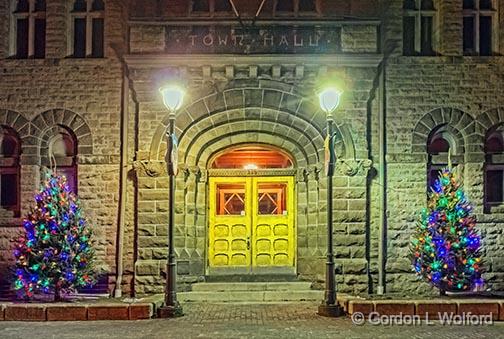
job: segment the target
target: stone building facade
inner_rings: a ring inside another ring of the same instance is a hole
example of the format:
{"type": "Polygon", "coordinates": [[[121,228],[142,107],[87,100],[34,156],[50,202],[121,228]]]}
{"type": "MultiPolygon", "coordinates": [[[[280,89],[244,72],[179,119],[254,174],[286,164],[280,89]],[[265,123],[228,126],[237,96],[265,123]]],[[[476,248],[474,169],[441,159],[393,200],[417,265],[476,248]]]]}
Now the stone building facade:
{"type": "Polygon", "coordinates": [[[248,232],[266,232],[263,241],[251,233],[246,259],[262,251],[272,254],[265,275],[249,262],[237,279],[298,279],[323,284],[327,238],[326,178],[324,172],[324,144],[327,117],[320,108],[316,94],[325,84],[335,84],[344,92],[335,116],[337,165],[333,195],[334,241],[339,291],[358,294],[386,291],[413,294],[429,292],[429,287],[415,278],[408,257],[408,246],[418,211],[425,205],[428,181],[448,160],[448,147],[460,169],[482,233],[487,287],[496,290],[504,289],[504,224],[502,124],[504,120],[504,58],[504,1],[299,0],[285,1],[199,1],[170,0],[152,1],[81,0],[11,1],[0,2],[0,120],[4,140],[16,140],[20,153],[7,154],[3,143],[2,166],[16,169],[18,204],[2,196],[0,232],[0,281],[6,282],[11,261],[11,240],[20,230],[21,218],[29,209],[43,169],[54,155],[60,170],[75,178],[74,183],[96,235],[96,248],[104,279],[112,292],[118,276],[124,293],[162,293],[167,252],[168,181],[165,158],[168,115],[158,89],[170,80],[184,85],[187,95],[176,119],[179,164],[175,200],[175,240],[180,288],[185,289],[200,281],[236,279],[232,257],[246,251],[231,225],[224,237],[228,242],[217,245],[213,184],[282,180],[289,185],[291,206],[282,216],[295,214],[288,225],[289,264],[276,264],[283,245],[279,223],[260,230],[256,221],[248,232]],[[285,154],[291,164],[283,168],[229,168],[216,166],[218,157],[249,146],[285,154]],[[217,273],[213,268],[223,257],[231,275],[217,273]],[[55,151],[60,140],[76,147],[55,151]]]}

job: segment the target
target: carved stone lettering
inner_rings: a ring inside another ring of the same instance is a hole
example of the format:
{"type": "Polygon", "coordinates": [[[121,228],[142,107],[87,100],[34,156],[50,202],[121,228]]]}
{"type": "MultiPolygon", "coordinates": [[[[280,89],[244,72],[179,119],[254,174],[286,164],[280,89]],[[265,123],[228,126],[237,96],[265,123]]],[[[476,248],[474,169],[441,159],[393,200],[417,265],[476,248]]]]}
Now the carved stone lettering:
{"type": "Polygon", "coordinates": [[[166,30],[166,52],[172,54],[221,54],[273,54],[278,53],[287,54],[306,53],[313,54],[338,53],[341,49],[341,32],[339,27],[296,27],[240,28],[231,26],[205,27],[198,26],[197,28],[168,26],[166,30]]]}

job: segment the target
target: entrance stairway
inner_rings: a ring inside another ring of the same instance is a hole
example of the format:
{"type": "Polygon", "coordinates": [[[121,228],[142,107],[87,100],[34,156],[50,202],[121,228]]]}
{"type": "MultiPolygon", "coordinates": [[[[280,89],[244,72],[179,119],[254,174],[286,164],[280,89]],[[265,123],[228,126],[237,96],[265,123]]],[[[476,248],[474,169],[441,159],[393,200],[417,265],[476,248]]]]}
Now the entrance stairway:
{"type": "Polygon", "coordinates": [[[297,301],[322,301],[324,296],[324,291],[311,289],[311,282],[230,282],[226,283],[222,282],[210,282],[208,283],[199,283],[192,285],[192,292],[183,292],[177,293],[178,300],[182,302],[274,302],[297,301]]]}

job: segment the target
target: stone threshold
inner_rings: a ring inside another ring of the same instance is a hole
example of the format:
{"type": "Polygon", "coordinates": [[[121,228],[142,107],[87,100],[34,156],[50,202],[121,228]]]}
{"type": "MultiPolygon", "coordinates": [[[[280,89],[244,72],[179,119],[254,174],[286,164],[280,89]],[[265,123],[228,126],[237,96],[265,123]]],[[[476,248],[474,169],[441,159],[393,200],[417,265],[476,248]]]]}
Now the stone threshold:
{"type": "Polygon", "coordinates": [[[136,303],[132,304],[110,303],[87,304],[83,303],[74,304],[66,303],[43,304],[27,303],[0,303],[0,321],[85,321],[108,320],[139,320],[152,318],[154,309],[154,305],[150,303],[136,303]]]}
{"type": "Polygon", "coordinates": [[[365,317],[375,313],[380,316],[417,316],[422,319],[439,320],[439,313],[449,316],[457,315],[462,316],[487,316],[491,315],[494,321],[504,321],[504,299],[455,299],[457,298],[446,300],[447,299],[431,300],[427,299],[395,300],[368,300],[360,298],[350,297],[338,298],[338,302],[344,309],[347,314],[362,313],[365,317]]]}

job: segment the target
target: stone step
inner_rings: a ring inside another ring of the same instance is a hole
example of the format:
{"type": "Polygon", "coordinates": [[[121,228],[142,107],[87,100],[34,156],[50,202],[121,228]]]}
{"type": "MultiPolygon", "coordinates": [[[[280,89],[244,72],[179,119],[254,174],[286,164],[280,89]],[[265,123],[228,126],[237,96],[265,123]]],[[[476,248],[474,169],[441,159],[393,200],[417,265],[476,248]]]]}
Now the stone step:
{"type": "Polygon", "coordinates": [[[311,286],[311,282],[250,282],[236,283],[232,282],[230,283],[197,283],[192,286],[192,291],[197,292],[221,292],[244,291],[289,291],[310,290],[311,286]]]}
{"type": "Polygon", "coordinates": [[[178,300],[182,302],[273,302],[296,301],[321,301],[324,297],[324,291],[314,290],[302,290],[280,291],[267,291],[201,291],[183,292],[177,293],[178,300]]]}

